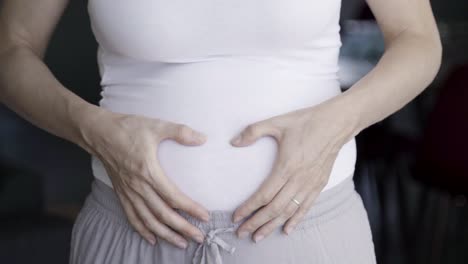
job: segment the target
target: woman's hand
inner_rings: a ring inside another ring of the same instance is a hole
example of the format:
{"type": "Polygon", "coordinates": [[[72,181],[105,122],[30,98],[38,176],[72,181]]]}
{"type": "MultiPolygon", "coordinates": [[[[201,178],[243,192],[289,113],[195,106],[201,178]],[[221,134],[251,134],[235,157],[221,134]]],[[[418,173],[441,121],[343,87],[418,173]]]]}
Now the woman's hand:
{"type": "Polygon", "coordinates": [[[184,249],[187,242],[182,235],[194,238],[198,242],[203,242],[204,237],[203,233],[174,210],[175,207],[207,222],[209,216],[208,210],[182,193],[174,183],[167,178],[157,159],[157,146],[163,139],[172,139],[183,145],[194,146],[202,144],[206,141],[205,135],[185,125],[141,116],[116,113],[102,109],[96,116],[90,117],[81,132],[90,151],[102,161],[123,207],[130,223],[147,241],[154,245],[156,241],[156,235],[184,249]]]}
{"type": "Polygon", "coordinates": [[[346,110],[328,101],[309,108],[305,108],[267,119],[248,126],[242,131],[240,141],[236,143],[235,138],[231,141],[232,145],[241,147],[250,145],[261,137],[269,135],[274,137],[278,143],[278,153],[275,164],[271,173],[254,194],[235,210],[232,221],[237,222],[247,216],[251,216],[238,227],[237,234],[242,238],[255,231],[253,238],[256,242],[268,235],[278,226],[284,224],[283,231],[288,235],[309,209],[328,181],[334,163],[340,149],[347,142],[356,134],[354,119],[341,112],[346,110]],[[300,206],[293,202],[294,198],[300,202],[300,206]]]}

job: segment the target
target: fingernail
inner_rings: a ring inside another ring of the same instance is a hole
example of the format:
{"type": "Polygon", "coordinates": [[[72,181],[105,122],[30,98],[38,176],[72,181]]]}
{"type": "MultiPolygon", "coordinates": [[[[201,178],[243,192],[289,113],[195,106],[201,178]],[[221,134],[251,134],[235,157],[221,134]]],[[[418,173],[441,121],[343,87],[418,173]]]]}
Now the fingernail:
{"type": "Polygon", "coordinates": [[[208,215],[203,215],[202,218],[205,222],[208,222],[210,220],[210,216],[208,215]]]}
{"type": "Polygon", "coordinates": [[[199,138],[201,139],[199,140],[203,142],[205,139],[206,141],[207,136],[206,135],[202,133],[203,134],[200,134],[199,138]]]}
{"type": "Polygon", "coordinates": [[[198,235],[195,236],[195,240],[200,243],[203,243],[204,239],[203,236],[198,234],[198,235]]]}
{"type": "Polygon", "coordinates": [[[239,135],[235,137],[232,141],[233,144],[239,144],[241,141],[241,135],[239,135]]]}
{"type": "Polygon", "coordinates": [[[192,135],[192,138],[195,143],[201,143],[203,142],[205,138],[204,134],[199,133],[195,133],[195,131],[192,135]]]}
{"type": "Polygon", "coordinates": [[[148,239],[150,244],[154,246],[156,242],[154,238],[150,238],[148,239]]]}
{"type": "Polygon", "coordinates": [[[292,228],[293,227],[290,226],[286,227],[285,232],[288,236],[292,230],[292,228]]]}
{"type": "Polygon", "coordinates": [[[239,216],[235,216],[233,220],[234,223],[239,221],[242,217],[238,215],[239,216]]]}
{"type": "Polygon", "coordinates": [[[177,242],[175,243],[179,244],[177,245],[184,249],[187,247],[187,243],[185,241],[181,240],[177,240],[177,242]]]}
{"type": "Polygon", "coordinates": [[[204,138],[200,136],[197,136],[195,139],[195,143],[203,143],[204,142],[204,138]]]}
{"type": "Polygon", "coordinates": [[[246,231],[242,231],[238,233],[238,237],[241,238],[245,238],[248,234],[248,232],[246,231]]]}
{"type": "Polygon", "coordinates": [[[256,243],[264,238],[264,236],[263,235],[259,235],[255,237],[254,236],[254,240],[256,243]]]}

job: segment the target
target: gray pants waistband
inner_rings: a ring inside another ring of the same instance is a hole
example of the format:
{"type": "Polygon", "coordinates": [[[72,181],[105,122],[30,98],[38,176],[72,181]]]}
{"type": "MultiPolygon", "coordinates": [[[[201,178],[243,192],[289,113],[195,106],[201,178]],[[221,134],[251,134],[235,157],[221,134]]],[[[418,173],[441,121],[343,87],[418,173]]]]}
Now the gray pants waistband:
{"type": "MultiPolygon", "coordinates": [[[[349,176],[339,184],[323,192],[319,195],[306,215],[304,216],[302,221],[297,224],[296,229],[318,222],[323,221],[347,209],[351,203],[352,199],[356,199],[353,177],[349,176]]],[[[92,184],[92,192],[86,202],[93,202],[99,204],[103,210],[107,210],[115,219],[125,225],[129,225],[124,211],[116,194],[113,189],[98,179],[95,179],[92,184]]],[[[174,209],[189,222],[202,229],[207,230],[215,228],[232,227],[236,227],[248,218],[248,216],[239,222],[235,223],[231,222],[233,211],[219,210],[213,210],[209,211],[210,215],[210,222],[205,222],[188,214],[187,212],[178,209],[174,209]]]]}

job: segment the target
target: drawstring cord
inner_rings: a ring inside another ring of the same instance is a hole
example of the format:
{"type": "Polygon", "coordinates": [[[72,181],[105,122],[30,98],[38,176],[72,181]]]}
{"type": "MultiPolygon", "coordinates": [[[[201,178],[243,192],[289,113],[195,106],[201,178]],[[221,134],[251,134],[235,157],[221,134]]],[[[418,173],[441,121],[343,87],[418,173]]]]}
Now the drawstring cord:
{"type": "Polygon", "coordinates": [[[235,231],[235,227],[231,227],[227,228],[221,228],[210,230],[206,236],[204,242],[199,245],[195,252],[194,256],[192,260],[192,264],[222,264],[222,260],[219,247],[227,251],[231,254],[233,254],[236,248],[225,241],[216,235],[220,233],[233,232],[235,231]]]}

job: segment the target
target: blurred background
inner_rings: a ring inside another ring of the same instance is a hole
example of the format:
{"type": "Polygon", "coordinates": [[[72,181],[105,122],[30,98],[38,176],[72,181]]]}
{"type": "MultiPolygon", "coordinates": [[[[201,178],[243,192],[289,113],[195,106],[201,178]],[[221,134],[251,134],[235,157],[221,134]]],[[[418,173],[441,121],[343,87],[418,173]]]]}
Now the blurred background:
{"type": "MultiPolygon", "coordinates": [[[[434,82],[422,93],[402,109],[384,120],[364,130],[357,136],[358,158],[354,179],[356,188],[363,198],[370,220],[378,263],[468,263],[468,28],[468,0],[432,0],[432,5],[438,24],[444,48],[442,67],[434,82]]],[[[4,106],[0,104],[0,263],[67,263],[71,230],[75,218],[90,189],[92,178],[90,156],[77,146],[41,130],[22,119],[4,106]]],[[[100,98],[99,77],[96,62],[96,43],[90,28],[86,7],[87,1],[71,1],[51,41],[45,60],[53,73],[68,88],[88,101],[97,104],[100,98]]],[[[364,0],[342,0],[341,32],[343,44],[340,55],[340,80],[344,91],[374,67],[383,52],[383,39],[373,16],[364,0]]]]}

